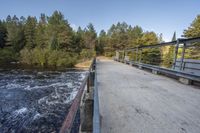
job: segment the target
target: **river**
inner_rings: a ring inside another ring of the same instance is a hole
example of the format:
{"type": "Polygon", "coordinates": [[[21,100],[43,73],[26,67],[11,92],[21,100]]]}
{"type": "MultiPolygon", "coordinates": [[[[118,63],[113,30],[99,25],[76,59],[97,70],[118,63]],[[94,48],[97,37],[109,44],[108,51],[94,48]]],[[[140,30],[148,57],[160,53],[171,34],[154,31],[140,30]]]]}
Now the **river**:
{"type": "Polygon", "coordinates": [[[4,70],[0,70],[0,133],[23,133],[42,132],[46,133],[51,132],[58,132],[67,114],[73,99],[74,99],[83,80],[86,74],[86,71],[78,71],[73,70],[64,72],[56,71],[49,71],[23,70],[19,69],[11,70],[4,70]]]}

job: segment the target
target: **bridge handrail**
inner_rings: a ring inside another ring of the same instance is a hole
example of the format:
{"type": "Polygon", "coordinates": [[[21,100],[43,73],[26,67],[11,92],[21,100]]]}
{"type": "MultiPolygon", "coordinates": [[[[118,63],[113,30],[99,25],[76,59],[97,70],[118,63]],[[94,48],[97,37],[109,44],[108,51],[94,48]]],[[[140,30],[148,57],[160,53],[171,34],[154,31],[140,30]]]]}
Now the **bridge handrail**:
{"type": "Polygon", "coordinates": [[[164,74],[168,74],[179,77],[185,78],[196,81],[200,82],[200,76],[198,75],[188,73],[181,71],[179,71],[172,69],[165,68],[153,65],[146,64],[142,63],[138,63],[130,61],[131,62],[127,62],[135,65],[139,66],[137,67],[142,67],[148,69],[155,70],[159,72],[164,74]]]}
{"type": "Polygon", "coordinates": [[[176,45],[178,43],[183,43],[188,44],[185,46],[189,47],[193,45],[190,43],[199,42],[200,42],[200,37],[195,37],[197,38],[190,38],[186,39],[184,38],[180,38],[175,41],[168,42],[164,42],[156,44],[146,45],[141,45],[137,47],[133,47],[127,48],[123,50],[117,50],[120,52],[126,51],[139,50],[137,49],[152,48],[166,46],[172,45],[176,45]]]}
{"type": "Polygon", "coordinates": [[[93,133],[100,133],[101,132],[100,129],[100,119],[99,104],[99,99],[98,92],[97,77],[97,72],[96,70],[94,85],[94,102],[93,117],[93,133]]]}
{"type": "MultiPolygon", "coordinates": [[[[73,126],[74,121],[78,110],[80,106],[80,103],[82,99],[82,97],[84,93],[84,88],[85,90],[86,85],[89,86],[89,81],[88,83],[90,73],[93,72],[95,73],[95,68],[96,62],[96,58],[94,58],[89,68],[89,72],[86,75],[83,81],[75,98],[73,101],[68,113],[65,119],[59,132],[62,133],[70,133],[73,126]]],[[[96,124],[98,124],[99,116],[100,116],[99,114],[98,93],[96,80],[96,74],[95,74],[95,78],[94,82],[95,87],[93,88],[95,89],[94,92],[95,92],[94,97],[94,117],[93,115],[95,122],[93,122],[95,125],[95,127],[101,127],[96,124]]],[[[100,133],[100,128],[96,129],[95,128],[95,133],[100,133]]]]}

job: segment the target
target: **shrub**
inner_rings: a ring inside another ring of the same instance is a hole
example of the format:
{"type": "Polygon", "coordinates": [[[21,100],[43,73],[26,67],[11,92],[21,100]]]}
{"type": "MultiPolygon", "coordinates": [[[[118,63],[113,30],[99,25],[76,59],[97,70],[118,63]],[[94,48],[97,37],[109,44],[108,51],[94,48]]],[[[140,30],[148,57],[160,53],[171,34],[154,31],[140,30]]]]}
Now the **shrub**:
{"type": "Polygon", "coordinates": [[[77,55],[75,54],[69,53],[61,50],[57,51],[59,50],[42,49],[36,48],[32,50],[24,49],[20,52],[21,56],[21,62],[30,65],[34,65],[42,67],[71,67],[75,64],[77,59],[77,55]]]}
{"type": "Polygon", "coordinates": [[[14,50],[10,48],[3,48],[5,49],[0,49],[0,63],[9,63],[15,61],[19,60],[18,59],[18,54],[14,52],[14,50]]]}
{"type": "Polygon", "coordinates": [[[96,55],[95,51],[90,49],[83,49],[80,54],[81,58],[83,58],[85,60],[90,59],[96,55]]]}
{"type": "Polygon", "coordinates": [[[31,65],[35,63],[34,59],[33,52],[32,50],[29,50],[25,48],[26,49],[21,50],[20,53],[20,62],[26,64],[31,65]]]}

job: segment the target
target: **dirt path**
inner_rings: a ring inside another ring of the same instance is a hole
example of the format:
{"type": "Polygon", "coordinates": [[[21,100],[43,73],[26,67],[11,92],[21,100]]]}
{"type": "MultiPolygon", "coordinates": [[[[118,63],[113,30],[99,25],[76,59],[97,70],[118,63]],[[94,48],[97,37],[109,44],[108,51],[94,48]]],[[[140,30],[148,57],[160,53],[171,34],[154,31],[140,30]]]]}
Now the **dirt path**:
{"type": "Polygon", "coordinates": [[[101,129],[102,133],[200,133],[200,89],[192,86],[182,84],[175,80],[162,76],[155,75],[121,63],[115,62],[110,60],[100,59],[97,64],[98,82],[99,87],[100,107],[100,113],[102,116],[102,120],[101,129]]]}

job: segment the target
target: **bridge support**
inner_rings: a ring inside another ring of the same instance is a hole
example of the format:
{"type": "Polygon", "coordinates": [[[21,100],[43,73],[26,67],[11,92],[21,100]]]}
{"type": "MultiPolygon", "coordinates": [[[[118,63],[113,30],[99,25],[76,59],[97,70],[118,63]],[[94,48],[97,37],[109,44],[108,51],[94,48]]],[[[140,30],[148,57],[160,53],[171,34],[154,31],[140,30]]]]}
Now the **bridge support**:
{"type": "Polygon", "coordinates": [[[192,81],[188,79],[184,78],[181,78],[180,76],[179,80],[180,82],[187,85],[191,85],[192,83],[192,81]]]}
{"type": "Polygon", "coordinates": [[[152,68],[152,73],[157,75],[158,73],[158,71],[157,70],[153,70],[152,68]]]}

